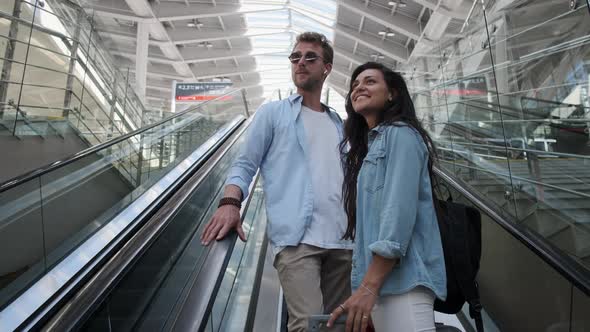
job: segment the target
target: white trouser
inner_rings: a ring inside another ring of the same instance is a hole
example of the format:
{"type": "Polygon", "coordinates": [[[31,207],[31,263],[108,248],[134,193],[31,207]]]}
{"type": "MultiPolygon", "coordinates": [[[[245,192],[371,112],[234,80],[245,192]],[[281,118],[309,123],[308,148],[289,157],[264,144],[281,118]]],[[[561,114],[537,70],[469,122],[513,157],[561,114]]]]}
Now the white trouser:
{"type": "Polygon", "coordinates": [[[414,332],[435,331],[434,314],[433,307],[435,296],[431,290],[425,287],[419,286],[406,293],[398,295],[391,295],[381,296],[374,307],[372,313],[372,319],[376,332],[414,332]]]}

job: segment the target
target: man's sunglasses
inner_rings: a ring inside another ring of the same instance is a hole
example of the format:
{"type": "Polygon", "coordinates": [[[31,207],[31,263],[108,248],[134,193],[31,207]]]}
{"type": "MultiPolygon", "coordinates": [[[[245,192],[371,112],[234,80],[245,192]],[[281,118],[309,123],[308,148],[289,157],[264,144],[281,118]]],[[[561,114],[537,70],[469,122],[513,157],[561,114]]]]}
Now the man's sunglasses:
{"type": "Polygon", "coordinates": [[[303,56],[299,53],[293,53],[288,57],[289,61],[293,64],[298,64],[302,57],[303,57],[305,62],[313,63],[315,61],[319,58],[323,58],[322,57],[314,53],[311,52],[306,54],[303,56]]]}

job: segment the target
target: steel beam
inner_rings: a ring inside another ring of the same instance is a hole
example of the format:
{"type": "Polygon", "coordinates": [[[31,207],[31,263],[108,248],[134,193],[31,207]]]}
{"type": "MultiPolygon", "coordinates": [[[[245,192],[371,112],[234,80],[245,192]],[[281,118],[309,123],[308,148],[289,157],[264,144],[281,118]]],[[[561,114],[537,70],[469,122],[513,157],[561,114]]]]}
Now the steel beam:
{"type": "Polygon", "coordinates": [[[371,7],[368,7],[359,2],[352,0],[338,0],[337,3],[343,8],[345,8],[354,13],[368,18],[376,22],[397,32],[416,40],[419,39],[421,33],[420,28],[416,20],[401,14],[394,16],[389,15],[386,11],[371,7]]]}

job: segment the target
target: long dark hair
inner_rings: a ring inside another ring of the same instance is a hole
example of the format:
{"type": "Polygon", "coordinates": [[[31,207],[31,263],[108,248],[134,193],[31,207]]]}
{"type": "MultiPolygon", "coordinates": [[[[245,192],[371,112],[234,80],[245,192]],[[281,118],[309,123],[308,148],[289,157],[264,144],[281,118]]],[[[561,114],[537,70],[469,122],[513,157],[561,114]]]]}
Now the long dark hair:
{"type": "Polygon", "coordinates": [[[377,124],[396,126],[410,126],[420,134],[428,150],[429,157],[428,162],[428,168],[431,180],[433,182],[433,164],[437,157],[435,148],[429,135],[423,128],[417,117],[414,106],[404,79],[399,73],[395,72],[379,63],[373,62],[368,62],[356,68],[353,72],[345,106],[348,117],[344,125],[344,137],[339,146],[342,157],[344,180],[342,189],[344,204],[348,219],[348,226],[343,238],[354,240],[356,228],[356,213],[357,179],[363,161],[368,151],[368,137],[369,127],[364,117],[354,111],[351,100],[352,84],[360,73],[368,69],[376,69],[382,72],[386,83],[394,98],[386,103],[383,110],[379,112],[377,124]],[[402,121],[403,125],[393,123],[402,121]]]}

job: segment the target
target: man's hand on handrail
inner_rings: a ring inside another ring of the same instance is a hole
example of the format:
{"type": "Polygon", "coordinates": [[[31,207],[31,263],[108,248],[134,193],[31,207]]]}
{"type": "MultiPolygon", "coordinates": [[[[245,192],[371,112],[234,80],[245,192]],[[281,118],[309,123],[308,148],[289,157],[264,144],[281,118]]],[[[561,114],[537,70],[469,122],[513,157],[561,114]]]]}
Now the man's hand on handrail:
{"type": "MultiPolygon", "coordinates": [[[[218,208],[209,222],[205,227],[203,232],[201,235],[201,243],[206,246],[214,239],[219,240],[223,239],[231,229],[235,229],[239,237],[242,241],[246,241],[246,239],[240,217],[240,209],[237,205],[226,204],[228,205],[223,205],[218,208]]],[[[234,198],[241,202],[242,197],[242,193],[238,186],[233,185],[229,185],[225,187],[224,197],[234,198]]]]}

